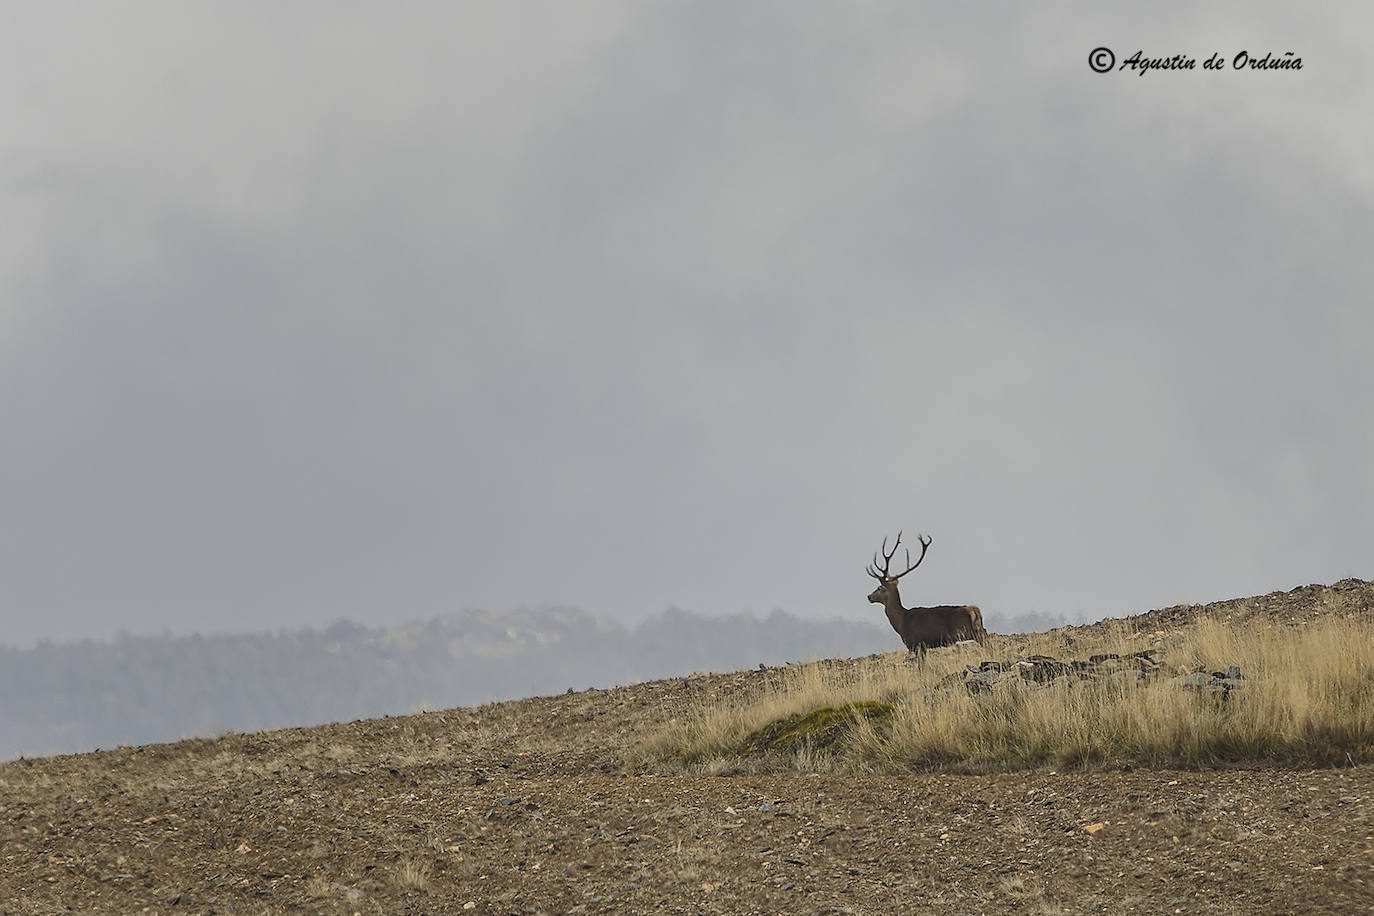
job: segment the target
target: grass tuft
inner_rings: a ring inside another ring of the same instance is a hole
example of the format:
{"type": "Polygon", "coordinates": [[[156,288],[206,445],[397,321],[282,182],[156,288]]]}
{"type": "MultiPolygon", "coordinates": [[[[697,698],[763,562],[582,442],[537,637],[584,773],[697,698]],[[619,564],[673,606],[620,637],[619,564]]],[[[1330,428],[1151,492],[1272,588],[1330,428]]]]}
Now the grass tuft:
{"type": "Polygon", "coordinates": [[[837,706],[822,706],[803,713],[796,713],[773,721],[749,734],[728,753],[738,757],[749,757],[770,754],[795,754],[807,747],[812,752],[826,752],[843,746],[856,723],[863,721],[877,727],[891,719],[895,708],[893,703],[870,700],[844,703],[837,706]]]}
{"type": "Polygon", "coordinates": [[[412,857],[408,857],[400,862],[396,870],[396,878],[401,887],[413,890],[425,890],[429,889],[432,867],[428,861],[412,857]]]}

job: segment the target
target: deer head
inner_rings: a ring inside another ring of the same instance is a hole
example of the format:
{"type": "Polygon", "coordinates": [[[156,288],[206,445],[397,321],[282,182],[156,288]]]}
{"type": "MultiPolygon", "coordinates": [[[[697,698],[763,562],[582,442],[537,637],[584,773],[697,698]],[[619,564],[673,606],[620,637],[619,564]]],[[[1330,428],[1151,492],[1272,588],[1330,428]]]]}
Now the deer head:
{"type": "Polygon", "coordinates": [[[878,580],[879,585],[868,597],[868,601],[890,607],[901,608],[897,585],[898,580],[918,567],[923,560],[927,550],[933,540],[927,536],[918,535],[918,540],[921,545],[921,552],[915,563],[911,562],[909,548],[905,554],[907,566],[902,572],[892,575],[890,571],[890,563],[901,543],[902,532],[900,530],[891,550],[887,551],[887,538],[883,540],[881,551],[882,555],[881,567],[879,567],[879,555],[875,553],[873,562],[866,569],[867,574],[878,580]]]}

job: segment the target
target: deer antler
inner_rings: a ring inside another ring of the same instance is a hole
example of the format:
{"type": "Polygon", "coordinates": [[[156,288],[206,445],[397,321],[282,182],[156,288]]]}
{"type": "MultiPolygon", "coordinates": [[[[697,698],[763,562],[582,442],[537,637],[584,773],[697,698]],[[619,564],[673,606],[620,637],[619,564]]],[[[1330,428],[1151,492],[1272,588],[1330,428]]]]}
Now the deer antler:
{"type": "Polygon", "coordinates": [[[915,563],[911,563],[909,549],[906,552],[907,569],[895,576],[890,574],[889,569],[890,563],[896,551],[901,544],[902,531],[900,529],[891,551],[887,550],[885,536],[882,545],[882,567],[878,568],[878,554],[875,553],[874,562],[866,568],[867,574],[880,581],[889,580],[894,581],[914,570],[920,565],[932,540],[929,536],[918,535],[918,540],[922,546],[921,552],[915,563]]]}

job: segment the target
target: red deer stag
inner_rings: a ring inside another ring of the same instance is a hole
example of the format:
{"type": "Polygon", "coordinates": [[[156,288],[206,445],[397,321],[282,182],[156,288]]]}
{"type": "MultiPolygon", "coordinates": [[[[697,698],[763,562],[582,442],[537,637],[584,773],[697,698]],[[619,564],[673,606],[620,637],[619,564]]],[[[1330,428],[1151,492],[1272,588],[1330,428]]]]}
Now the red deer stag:
{"type": "Polygon", "coordinates": [[[928,536],[918,536],[922,551],[915,563],[911,563],[909,549],[906,553],[907,569],[895,575],[890,574],[889,565],[901,542],[900,530],[891,551],[887,551],[886,538],[883,539],[881,569],[876,552],[866,572],[880,583],[868,597],[869,602],[883,605],[890,623],[910,652],[923,654],[926,649],[950,645],[962,640],[972,639],[982,643],[986,635],[980,609],[973,605],[903,608],[898,590],[898,580],[918,567],[932,541],[928,536]]]}

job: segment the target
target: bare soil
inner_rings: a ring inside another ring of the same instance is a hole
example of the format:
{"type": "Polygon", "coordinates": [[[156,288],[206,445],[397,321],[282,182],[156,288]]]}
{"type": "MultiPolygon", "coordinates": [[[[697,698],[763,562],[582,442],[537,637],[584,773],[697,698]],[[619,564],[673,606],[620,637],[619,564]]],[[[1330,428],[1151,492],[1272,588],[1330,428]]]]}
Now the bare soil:
{"type": "MultiPolygon", "coordinates": [[[[701,702],[741,701],[777,683],[777,669],[716,674],[410,716],[0,763],[0,914],[101,913],[899,913],[1374,913],[1374,766],[1307,770],[1261,768],[1195,771],[1024,772],[981,775],[774,774],[739,776],[649,775],[626,769],[624,753],[665,721],[701,702]]],[[[1374,585],[1348,580],[1202,608],[1172,608],[1130,619],[1138,629],[1177,628],[1201,613],[1232,617],[1265,614],[1289,626],[1323,613],[1374,613],[1374,585]]]]}

